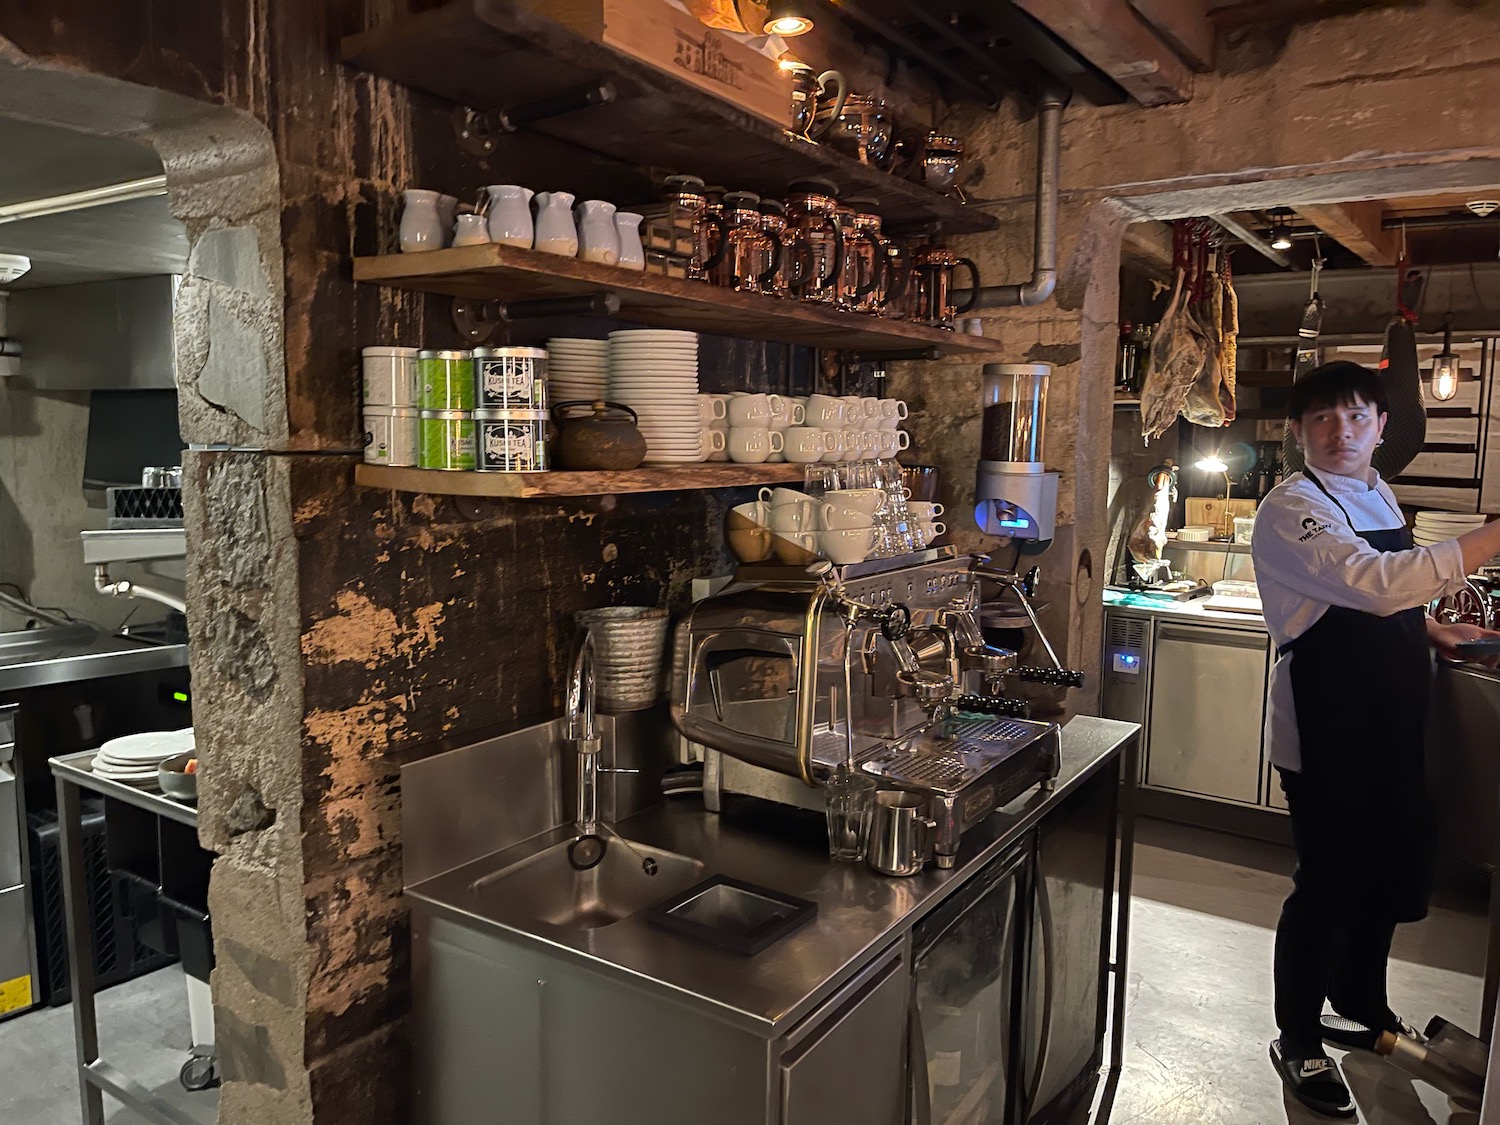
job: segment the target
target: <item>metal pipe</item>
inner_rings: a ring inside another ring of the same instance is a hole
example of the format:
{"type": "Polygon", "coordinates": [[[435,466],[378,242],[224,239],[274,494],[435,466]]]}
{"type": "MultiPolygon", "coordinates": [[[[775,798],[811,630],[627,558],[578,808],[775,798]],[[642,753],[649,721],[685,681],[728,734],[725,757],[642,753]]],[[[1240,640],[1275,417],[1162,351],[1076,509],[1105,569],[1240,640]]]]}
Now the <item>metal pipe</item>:
{"type": "Polygon", "coordinates": [[[166,176],[158,175],[45,198],[0,205],[0,224],[69,212],[167,194],[166,176]]]}
{"type": "Polygon", "coordinates": [[[1056,90],[1048,90],[1042,97],[1038,117],[1038,147],[1032,277],[1027,283],[980,288],[971,308],[1030,307],[1045,303],[1052,296],[1057,280],[1057,231],[1059,196],[1059,163],[1061,118],[1066,98],[1056,90]]]}
{"type": "Polygon", "coordinates": [[[1292,268],[1292,262],[1281,252],[1273,248],[1252,229],[1232,216],[1225,214],[1215,214],[1207,217],[1247,246],[1282,268],[1292,268]]]}
{"type": "Polygon", "coordinates": [[[138,585],[127,580],[110,581],[107,564],[99,564],[95,566],[94,585],[97,593],[105,596],[143,599],[156,601],[180,613],[186,614],[186,606],[183,600],[153,588],[138,585]]]}

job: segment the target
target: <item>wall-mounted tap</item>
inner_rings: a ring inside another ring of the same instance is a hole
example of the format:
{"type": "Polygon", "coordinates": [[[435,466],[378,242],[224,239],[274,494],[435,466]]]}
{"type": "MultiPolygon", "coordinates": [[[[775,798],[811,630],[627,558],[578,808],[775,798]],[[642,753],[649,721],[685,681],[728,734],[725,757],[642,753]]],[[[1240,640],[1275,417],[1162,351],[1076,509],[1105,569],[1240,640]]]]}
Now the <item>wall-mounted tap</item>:
{"type": "Polygon", "coordinates": [[[571,742],[578,755],[578,775],[575,811],[575,823],[578,836],[595,836],[598,830],[598,806],[597,793],[601,740],[597,733],[596,714],[596,689],[593,640],[585,629],[577,642],[564,700],[565,738],[571,742]]]}

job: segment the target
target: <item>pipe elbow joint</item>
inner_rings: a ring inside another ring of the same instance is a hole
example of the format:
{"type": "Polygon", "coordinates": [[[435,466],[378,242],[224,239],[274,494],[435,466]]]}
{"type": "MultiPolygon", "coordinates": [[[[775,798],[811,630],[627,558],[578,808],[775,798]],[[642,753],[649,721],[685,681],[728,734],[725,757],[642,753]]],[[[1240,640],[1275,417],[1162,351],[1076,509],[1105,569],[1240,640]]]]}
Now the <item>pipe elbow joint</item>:
{"type": "Polygon", "coordinates": [[[1019,291],[1020,299],[1018,303],[1024,307],[1033,307],[1046,303],[1052,296],[1055,290],[1057,281],[1057,271],[1053,269],[1040,270],[1031,283],[1021,286],[1019,291]]]}

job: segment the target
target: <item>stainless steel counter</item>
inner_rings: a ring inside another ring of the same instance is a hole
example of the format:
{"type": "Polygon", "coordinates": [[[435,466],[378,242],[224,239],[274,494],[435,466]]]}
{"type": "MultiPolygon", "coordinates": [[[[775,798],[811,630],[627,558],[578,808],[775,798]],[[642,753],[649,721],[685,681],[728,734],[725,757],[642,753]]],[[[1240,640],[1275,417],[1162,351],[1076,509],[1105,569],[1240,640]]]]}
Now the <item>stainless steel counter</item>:
{"type": "Polygon", "coordinates": [[[488,914],[470,888],[476,880],[573,833],[569,826],[413,885],[407,892],[415,907],[504,939],[543,947],[556,955],[577,959],[596,971],[672,993],[676,999],[757,1034],[772,1038],[797,1022],[871,957],[959,888],[980,867],[1037,824],[1047,812],[1121,751],[1139,729],[1134,724],[1093,717],[1076,717],[1063,730],[1061,772],[1054,792],[1030,791],[966,835],[954,869],[929,868],[910,878],[883,878],[861,865],[831,864],[824,848],[787,841],[707,812],[688,800],[669,801],[616,826],[629,839],[703,860],[709,873],[720,873],[816,902],[816,919],[750,960],[651,927],[640,914],[596,930],[572,930],[488,914]]]}
{"type": "Polygon", "coordinates": [[[87,625],[70,626],[0,633],[0,693],[56,684],[176,667],[185,667],[189,662],[187,645],[153,645],[123,637],[106,635],[87,625]]]}
{"type": "Polygon", "coordinates": [[[1264,617],[1256,614],[1209,610],[1204,607],[1205,598],[1198,598],[1188,602],[1178,602],[1136,595],[1128,595],[1107,591],[1104,595],[1103,605],[1106,610],[1117,609],[1153,617],[1209,625],[1237,626],[1265,631],[1264,617]]]}
{"type": "Polygon", "coordinates": [[[94,750],[51,758],[50,763],[54,776],[65,779],[71,783],[108,796],[159,816],[191,826],[196,826],[198,815],[196,804],[180,800],[157,791],[148,791],[93,773],[94,750]]]}

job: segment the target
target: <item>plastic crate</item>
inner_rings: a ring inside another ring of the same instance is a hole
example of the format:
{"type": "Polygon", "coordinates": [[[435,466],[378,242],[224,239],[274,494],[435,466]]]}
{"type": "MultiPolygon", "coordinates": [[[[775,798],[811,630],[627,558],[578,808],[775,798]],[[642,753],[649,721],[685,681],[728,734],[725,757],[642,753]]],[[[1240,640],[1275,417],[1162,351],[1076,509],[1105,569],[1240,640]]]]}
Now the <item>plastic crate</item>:
{"type": "MultiPolygon", "coordinates": [[[[147,947],[140,940],[138,927],[126,895],[117,893],[115,877],[106,860],[105,819],[102,800],[83,800],[81,816],[86,890],[91,921],[96,987],[105,987],[169,964],[174,958],[147,947]]],[[[32,878],[31,887],[38,956],[38,1002],[56,1006],[71,1000],[59,828],[55,812],[45,811],[27,815],[32,878]]]]}

